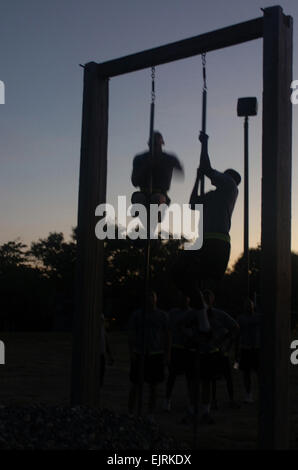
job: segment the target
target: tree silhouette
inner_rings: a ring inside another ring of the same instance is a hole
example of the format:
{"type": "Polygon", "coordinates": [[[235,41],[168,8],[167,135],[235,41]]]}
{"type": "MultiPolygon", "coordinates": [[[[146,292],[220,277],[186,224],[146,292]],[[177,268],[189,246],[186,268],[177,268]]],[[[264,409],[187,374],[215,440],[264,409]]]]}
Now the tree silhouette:
{"type": "MultiPolygon", "coordinates": [[[[71,329],[74,306],[76,254],[76,232],[74,228],[71,239],[67,241],[62,233],[51,232],[47,237],[31,243],[30,249],[19,239],[5,243],[0,246],[0,328],[24,330],[60,328],[63,323],[63,328],[71,329]]],[[[104,308],[106,314],[117,318],[119,326],[125,325],[131,311],[142,305],[144,290],[145,240],[132,240],[127,237],[123,239],[118,237],[114,240],[109,239],[104,241],[105,250],[104,269],[104,308]]],[[[171,239],[167,240],[151,240],[151,286],[158,292],[160,308],[167,309],[175,305],[173,303],[175,290],[169,275],[171,263],[176,259],[177,251],[182,248],[183,240],[171,239]]],[[[240,313],[245,293],[244,286],[245,262],[242,254],[237,260],[231,270],[225,275],[217,295],[217,305],[236,315],[240,313]]],[[[251,296],[260,292],[261,247],[250,249],[250,276],[251,296]]],[[[298,281],[298,255],[292,252],[292,309],[298,312],[298,292],[296,288],[298,281]]],[[[294,311],[292,321],[296,324],[296,315],[294,311]]],[[[117,227],[115,232],[119,235],[121,228],[117,227]]]]}

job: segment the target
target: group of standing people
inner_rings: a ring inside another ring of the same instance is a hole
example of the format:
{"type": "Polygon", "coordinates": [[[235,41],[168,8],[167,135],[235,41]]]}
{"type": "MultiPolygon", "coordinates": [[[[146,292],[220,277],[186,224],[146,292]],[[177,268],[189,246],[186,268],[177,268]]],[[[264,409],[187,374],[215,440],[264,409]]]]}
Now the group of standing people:
{"type": "MultiPolygon", "coordinates": [[[[214,422],[210,409],[217,409],[216,381],[225,378],[230,408],[239,408],[239,403],[234,397],[233,367],[239,363],[239,367],[242,372],[245,393],[244,403],[252,403],[252,373],[255,372],[258,378],[258,369],[260,315],[256,313],[252,302],[246,299],[243,311],[236,319],[214,306],[215,298],[213,292],[207,289],[202,294],[203,309],[198,310],[190,307],[188,298],[180,291],[177,296],[177,308],[164,312],[157,307],[157,297],[155,292],[151,291],[150,304],[146,319],[144,362],[144,380],[149,386],[148,416],[152,418],[156,410],[158,386],[164,382],[164,396],[163,409],[171,412],[173,391],[177,376],[184,375],[186,385],[185,420],[191,419],[198,399],[201,423],[210,424],[214,422]],[[197,385],[200,393],[195,393],[197,385]]],[[[139,370],[143,349],[141,338],[142,324],[142,309],[132,313],[129,325],[130,373],[131,386],[129,396],[128,410],[130,415],[135,414],[139,387],[139,370]]]]}

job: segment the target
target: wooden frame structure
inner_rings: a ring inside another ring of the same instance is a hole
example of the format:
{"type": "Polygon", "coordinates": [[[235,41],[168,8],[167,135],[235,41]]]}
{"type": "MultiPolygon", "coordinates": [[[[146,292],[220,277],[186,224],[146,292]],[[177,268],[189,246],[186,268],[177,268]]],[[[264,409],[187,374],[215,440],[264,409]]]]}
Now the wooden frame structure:
{"type": "Polygon", "coordinates": [[[99,400],[100,340],[104,252],[103,242],[95,238],[95,207],[106,200],[108,121],[108,82],[111,77],[162,64],[257,39],[263,37],[263,102],[262,179],[262,233],[261,300],[263,316],[263,332],[261,356],[262,368],[260,390],[259,446],[263,448],[287,448],[289,436],[289,377],[288,372],[289,364],[291,273],[290,243],[291,225],[291,143],[292,121],[290,95],[290,86],[292,79],[292,18],[284,15],[281,6],[265,8],[262,17],[163,46],[100,64],[88,63],[84,69],[84,85],[78,219],[78,244],[77,297],[73,341],[72,392],[72,403],[96,406],[99,400]]]}

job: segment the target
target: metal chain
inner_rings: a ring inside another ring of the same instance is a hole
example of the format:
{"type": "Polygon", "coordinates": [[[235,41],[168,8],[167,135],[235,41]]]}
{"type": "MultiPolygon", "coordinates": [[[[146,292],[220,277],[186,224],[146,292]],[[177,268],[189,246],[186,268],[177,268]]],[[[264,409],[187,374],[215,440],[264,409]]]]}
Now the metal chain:
{"type": "Polygon", "coordinates": [[[207,86],[206,73],[206,53],[203,53],[202,55],[202,59],[203,75],[203,90],[207,90],[207,86]]]}
{"type": "Polygon", "coordinates": [[[155,101],[155,68],[154,65],[151,69],[152,88],[151,91],[151,100],[153,104],[155,101]]]}

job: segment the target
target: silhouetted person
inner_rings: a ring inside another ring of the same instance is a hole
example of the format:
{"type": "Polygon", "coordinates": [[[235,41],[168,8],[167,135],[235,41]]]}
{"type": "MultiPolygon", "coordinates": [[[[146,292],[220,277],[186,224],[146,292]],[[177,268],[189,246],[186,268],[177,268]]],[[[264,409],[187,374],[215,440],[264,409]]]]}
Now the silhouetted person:
{"type": "MultiPolygon", "coordinates": [[[[223,341],[220,347],[220,352],[221,374],[225,380],[229,399],[229,404],[230,408],[239,408],[239,404],[234,400],[234,387],[232,371],[233,368],[230,356],[232,347],[236,346],[236,342],[239,334],[239,325],[234,331],[232,335],[228,335],[223,341]]],[[[212,400],[211,407],[216,410],[218,409],[217,396],[217,377],[212,380],[212,400]]],[[[207,304],[208,302],[209,308],[213,308],[215,298],[212,292],[207,289],[204,293],[207,304]]]]}
{"type": "Polygon", "coordinates": [[[211,393],[211,381],[221,377],[223,373],[223,364],[221,350],[231,339],[235,339],[239,331],[239,327],[237,323],[232,317],[222,310],[215,308],[214,306],[215,296],[209,289],[204,291],[204,298],[207,305],[207,314],[212,334],[206,342],[205,347],[202,351],[200,362],[200,372],[202,383],[202,422],[208,424],[214,422],[210,415],[211,393]]]}
{"type": "MultiPolygon", "coordinates": [[[[165,364],[169,362],[170,354],[170,337],[168,319],[167,313],[157,308],[157,297],[155,292],[151,291],[149,299],[148,312],[145,318],[145,347],[144,370],[144,380],[149,386],[149,395],[148,414],[151,418],[155,410],[157,385],[165,380],[165,364]]],[[[143,313],[141,309],[135,311],[130,318],[129,327],[130,376],[131,386],[129,396],[128,409],[130,416],[134,413],[139,385],[140,362],[142,358],[143,342],[142,327],[143,323],[142,319],[143,313]]]]}
{"type": "Polygon", "coordinates": [[[132,203],[146,205],[149,192],[150,180],[150,175],[152,172],[152,192],[150,200],[151,204],[163,204],[170,205],[170,199],[167,194],[170,188],[172,179],[173,171],[175,171],[183,175],[183,168],[180,162],[176,156],[164,152],[162,148],[164,141],[160,132],[154,131],[153,142],[154,148],[152,157],[151,150],[151,146],[149,141],[149,151],[136,155],[133,161],[133,168],[131,180],[133,185],[141,190],[132,194],[132,203]]]}
{"type": "Polygon", "coordinates": [[[194,424],[197,422],[198,414],[200,375],[201,366],[200,362],[201,353],[205,351],[206,345],[209,341],[211,332],[210,325],[208,318],[206,304],[202,293],[198,288],[196,292],[195,302],[196,308],[188,308],[184,310],[183,315],[176,315],[175,322],[175,330],[181,334],[183,331],[183,342],[185,346],[185,374],[187,378],[189,401],[189,406],[187,415],[183,418],[182,422],[188,422],[190,415],[194,420],[194,424]]]}
{"type": "Polygon", "coordinates": [[[100,388],[104,387],[103,386],[106,367],[106,363],[108,360],[108,365],[112,365],[114,362],[109,340],[105,325],[105,318],[103,314],[102,313],[101,333],[100,331],[101,337],[100,347],[101,351],[100,364],[100,388]]]}
{"type": "Polygon", "coordinates": [[[254,304],[250,299],[246,299],[244,303],[243,313],[237,319],[240,327],[239,346],[240,344],[239,367],[243,374],[243,378],[245,390],[245,396],[244,403],[253,403],[252,388],[252,372],[256,373],[257,377],[259,372],[259,360],[260,338],[260,330],[261,314],[255,312],[254,304]]]}
{"type": "Polygon", "coordinates": [[[190,354],[191,349],[189,345],[189,334],[192,334],[184,324],[190,311],[189,302],[189,298],[185,297],[182,292],[178,292],[177,299],[177,307],[168,312],[171,335],[171,351],[169,367],[169,372],[166,384],[166,397],[164,405],[164,411],[171,411],[171,399],[177,375],[184,375],[186,379],[189,402],[189,407],[193,409],[193,393],[192,389],[193,373],[193,354],[190,354]]]}
{"type": "Polygon", "coordinates": [[[182,288],[187,295],[192,296],[192,292],[196,290],[201,281],[210,279],[216,281],[221,280],[226,270],[228,264],[230,253],[230,238],[229,233],[231,226],[231,219],[238,194],[238,186],[241,181],[241,177],[235,170],[229,169],[222,173],[212,168],[208,153],[208,136],[202,132],[199,139],[202,143],[201,163],[197,173],[196,179],[189,201],[191,209],[195,209],[195,204],[203,204],[203,247],[199,250],[186,250],[181,252],[180,257],[173,269],[173,274],[175,282],[182,288]],[[200,177],[205,174],[216,188],[203,195],[198,195],[200,177]]]}

